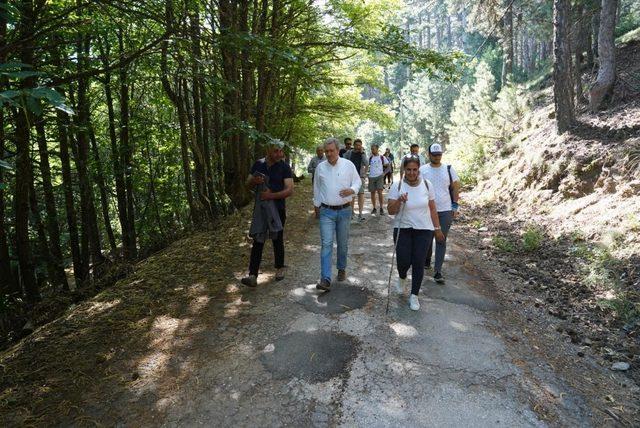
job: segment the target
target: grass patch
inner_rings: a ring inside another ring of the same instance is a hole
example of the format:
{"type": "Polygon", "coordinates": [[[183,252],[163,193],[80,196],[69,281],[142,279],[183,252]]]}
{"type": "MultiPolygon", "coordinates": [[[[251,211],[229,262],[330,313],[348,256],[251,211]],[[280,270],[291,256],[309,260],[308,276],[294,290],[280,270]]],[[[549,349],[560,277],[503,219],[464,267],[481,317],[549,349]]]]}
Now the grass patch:
{"type": "Polygon", "coordinates": [[[640,317],[640,304],[635,294],[625,289],[624,285],[620,279],[618,272],[621,267],[621,261],[615,258],[607,246],[591,246],[579,241],[571,250],[573,256],[577,257],[581,264],[580,270],[583,277],[583,283],[590,288],[606,295],[597,300],[597,305],[600,309],[613,312],[615,317],[624,323],[640,317]]]}
{"type": "Polygon", "coordinates": [[[492,239],[493,246],[503,252],[507,252],[509,253],[514,251],[515,250],[515,246],[512,241],[504,237],[500,236],[494,236],[492,239]]]}
{"type": "Polygon", "coordinates": [[[542,230],[536,226],[530,225],[525,231],[522,236],[522,245],[523,249],[527,252],[533,252],[539,249],[544,238],[544,234],[542,230]]]}

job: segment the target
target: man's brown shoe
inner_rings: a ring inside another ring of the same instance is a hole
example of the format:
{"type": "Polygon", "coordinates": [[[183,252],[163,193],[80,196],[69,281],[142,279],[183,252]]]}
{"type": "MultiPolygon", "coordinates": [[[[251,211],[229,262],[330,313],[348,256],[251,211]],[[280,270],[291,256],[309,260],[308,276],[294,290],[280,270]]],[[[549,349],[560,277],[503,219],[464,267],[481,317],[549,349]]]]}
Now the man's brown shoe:
{"type": "Polygon", "coordinates": [[[342,270],[338,270],[338,272],[337,281],[341,282],[346,280],[346,271],[341,269],[342,270]]]}
{"type": "Polygon", "coordinates": [[[325,291],[330,291],[331,285],[330,281],[327,279],[322,279],[316,286],[317,289],[325,291]]]}
{"type": "Polygon", "coordinates": [[[255,275],[250,275],[241,279],[241,283],[246,286],[251,287],[256,287],[257,285],[257,276],[255,275]]]}
{"type": "Polygon", "coordinates": [[[285,279],[285,269],[283,266],[282,268],[278,268],[276,271],[275,278],[276,281],[280,281],[284,279],[285,279]]]}

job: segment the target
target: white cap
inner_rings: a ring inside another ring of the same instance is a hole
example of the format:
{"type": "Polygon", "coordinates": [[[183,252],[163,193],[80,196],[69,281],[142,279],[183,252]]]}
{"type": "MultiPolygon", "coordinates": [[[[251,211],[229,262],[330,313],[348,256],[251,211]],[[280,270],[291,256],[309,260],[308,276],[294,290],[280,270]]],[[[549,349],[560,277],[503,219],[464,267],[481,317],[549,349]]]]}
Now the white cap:
{"type": "Polygon", "coordinates": [[[443,153],[442,146],[436,142],[429,147],[429,153],[434,154],[439,154],[443,153]]]}

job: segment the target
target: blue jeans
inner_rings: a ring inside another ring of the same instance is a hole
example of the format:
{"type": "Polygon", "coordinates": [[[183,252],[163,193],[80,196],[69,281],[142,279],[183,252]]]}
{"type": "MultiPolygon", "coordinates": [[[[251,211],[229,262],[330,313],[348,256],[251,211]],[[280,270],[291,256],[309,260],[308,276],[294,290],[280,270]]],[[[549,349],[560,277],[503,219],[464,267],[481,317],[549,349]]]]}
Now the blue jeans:
{"type": "Polygon", "coordinates": [[[350,207],[337,210],[321,207],[319,219],[321,242],[321,279],[326,279],[331,281],[332,275],[331,265],[334,239],[334,232],[337,240],[337,267],[340,271],[346,269],[347,262],[348,244],[350,226],[352,211],[350,207]]]}

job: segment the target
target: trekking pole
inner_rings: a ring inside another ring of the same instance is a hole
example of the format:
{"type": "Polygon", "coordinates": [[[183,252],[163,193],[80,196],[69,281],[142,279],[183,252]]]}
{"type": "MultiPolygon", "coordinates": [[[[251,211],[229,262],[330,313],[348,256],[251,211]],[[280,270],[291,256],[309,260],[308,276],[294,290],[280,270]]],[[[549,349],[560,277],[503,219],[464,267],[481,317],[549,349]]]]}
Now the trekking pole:
{"type": "MultiPolygon", "coordinates": [[[[388,315],[389,310],[390,298],[390,285],[394,264],[395,256],[397,249],[397,245],[399,240],[400,232],[400,227],[399,226],[398,231],[396,238],[394,240],[394,247],[392,255],[389,275],[388,279],[387,296],[385,315],[388,315]]],[[[405,203],[403,202],[400,209],[398,224],[400,226],[402,219],[403,213],[404,213],[405,203]]],[[[400,179],[398,187],[398,191],[400,194],[400,189],[402,181],[400,179]]]]}

